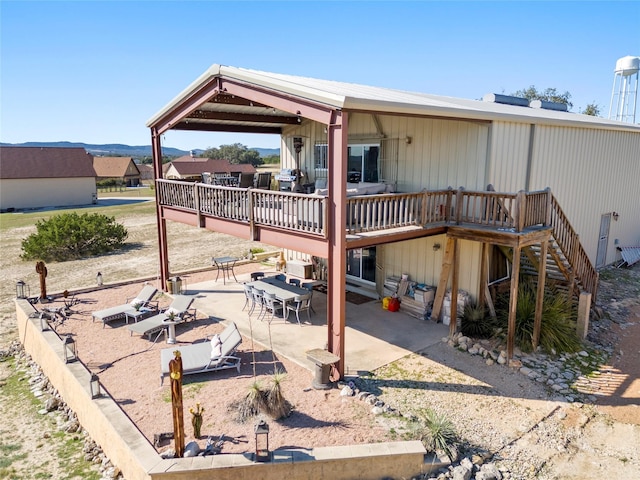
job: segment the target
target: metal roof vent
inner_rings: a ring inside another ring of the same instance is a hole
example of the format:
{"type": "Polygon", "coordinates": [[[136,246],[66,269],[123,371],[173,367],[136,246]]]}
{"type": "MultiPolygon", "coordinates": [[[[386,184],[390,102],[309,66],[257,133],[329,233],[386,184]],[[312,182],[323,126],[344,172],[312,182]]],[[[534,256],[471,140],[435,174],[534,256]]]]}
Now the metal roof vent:
{"type": "Polygon", "coordinates": [[[562,103],[552,102],[541,100],[532,100],[529,104],[530,108],[534,108],[551,110],[567,112],[568,108],[567,104],[562,103]]]}
{"type": "Polygon", "coordinates": [[[518,106],[529,106],[529,100],[525,98],[491,93],[493,94],[487,94],[483,96],[483,101],[488,102],[504,104],[518,106]]]}

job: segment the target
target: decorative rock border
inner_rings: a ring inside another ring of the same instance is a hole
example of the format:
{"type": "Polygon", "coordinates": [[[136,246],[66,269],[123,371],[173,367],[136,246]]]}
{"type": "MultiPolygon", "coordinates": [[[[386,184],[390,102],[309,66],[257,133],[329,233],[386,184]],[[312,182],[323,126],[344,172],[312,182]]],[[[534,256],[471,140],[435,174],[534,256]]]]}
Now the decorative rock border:
{"type": "Polygon", "coordinates": [[[37,363],[25,352],[23,346],[18,340],[14,340],[7,349],[0,351],[0,360],[10,357],[14,357],[16,364],[16,370],[25,374],[29,377],[28,382],[31,393],[42,402],[43,407],[37,412],[41,415],[55,415],[58,430],[70,435],[82,435],[84,443],[82,450],[85,461],[97,465],[103,480],[124,480],[119,468],[113,465],[96,443],[81,426],[76,415],[67,405],[56,389],[52,385],[37,363]]]}
{"type": "MultiPolygon", "coordinates": [[[[546,384],[549,388],[551,393],[559,395],[567,402],[595,403],[597,399],[596,395],[600,389],[599,376],[607,373],[606,361],[611,355],[613,351],[612,347],[591,346],[575,353],[562,353],[558,355],[549,355],[540,351],[526,354],[516,349],[514,356],[508,366],[519,370],[520,373],[537,382],[546,384]]],[[[453,337],[443,337],[442,341],[452,347],[470,354],[482,356],[489,367],[496,363],[500,365],[507,365],[507,354],[505,349],[496,350],[488,346],[489,341],[475,340],[460,333],[456,333],[453,337]]]]}

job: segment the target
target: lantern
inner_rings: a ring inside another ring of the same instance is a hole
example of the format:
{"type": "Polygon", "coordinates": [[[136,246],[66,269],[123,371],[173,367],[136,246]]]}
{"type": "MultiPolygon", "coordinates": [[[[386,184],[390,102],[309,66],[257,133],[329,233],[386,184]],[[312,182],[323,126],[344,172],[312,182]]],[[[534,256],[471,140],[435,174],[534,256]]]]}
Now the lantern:
{"type": "Polygon", "coordinates": [[[271,460],[269,449],[269,443],[268,439],[269,433],[269,426],[264,420],[260,420],[255,426],[255,442],[256,446],[255,455],[255,462],[267,462],[271,460]]]}
{"type": "Polygon", "coordinates": [[[96,282],[98,286],[103,286],[103,278],[101,272],[98,272],[96,276],[96,282]]]}
{"type": "Polygon", "coordinates": [[[48,330],[49,326],[49,321],[48,323],[49,315],[45,312],[40,312],[39,316],[40,324],[40,328],[42,332],[48,330]]]}
{"type": "Polygon", "coordinates": [[[96,373],[92,373],[90,379],[90,387],[91,399],[95,399],[101,396],[101,392],[99,378],[97,374],[96,373]]]}
{"type": "Polygon", "coordinates": [[[76,343],[71,336],[66,336],[63,342],[63,349],[64,359],[65,363],[69,363],[77,360],[77,348],[76,343]]]}
{"type": "Polygon", "coordinates": [[[16,298],[19,299],[27,299],[30,295],[30,290],[28,285],[22,280],[21,280],[16,283],[16,298]]]}

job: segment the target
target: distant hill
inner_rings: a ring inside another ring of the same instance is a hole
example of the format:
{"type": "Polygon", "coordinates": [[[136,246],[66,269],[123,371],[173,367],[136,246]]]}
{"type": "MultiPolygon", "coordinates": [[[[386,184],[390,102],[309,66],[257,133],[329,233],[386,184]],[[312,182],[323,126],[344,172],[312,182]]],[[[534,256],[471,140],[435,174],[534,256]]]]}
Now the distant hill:
{"type": "MultiPolygon", "coordinates": [[[[39,147],[79,147],[96,156],[117,156],[140,157],[150,157],[152,154],[151,145],[139,146],[132,146],[121,144],[108,144],[100,145],[77,142],[62,142],[27,142],[18,144],[4,143],[0,143],[0,146],[39,147]]],[[[180,157],[181,156],[187,155],[191,152],[175,148],[167,147],[163,147],[163,155],[180,157]]],[[[261,157],[273,155],[279,155],[280,149],[258,148],[248,147],[251,149],[258,151],[261,157]]],[[[193,149],[194,155],[199,155],[205,151],[201,149],[193,149]]]]}

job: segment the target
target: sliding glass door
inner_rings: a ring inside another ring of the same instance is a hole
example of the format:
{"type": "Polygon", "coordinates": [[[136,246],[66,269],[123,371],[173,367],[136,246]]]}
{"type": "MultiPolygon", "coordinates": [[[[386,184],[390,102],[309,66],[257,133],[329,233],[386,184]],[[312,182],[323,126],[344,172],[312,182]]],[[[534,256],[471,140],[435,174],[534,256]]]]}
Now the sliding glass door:
{"type": "Polygon", "coordinates": [[[349,250],[347,253],[347,275],[367,282],[375,283],[376,265],[376,247],[371,247],[367,248],[349,250]]]}

